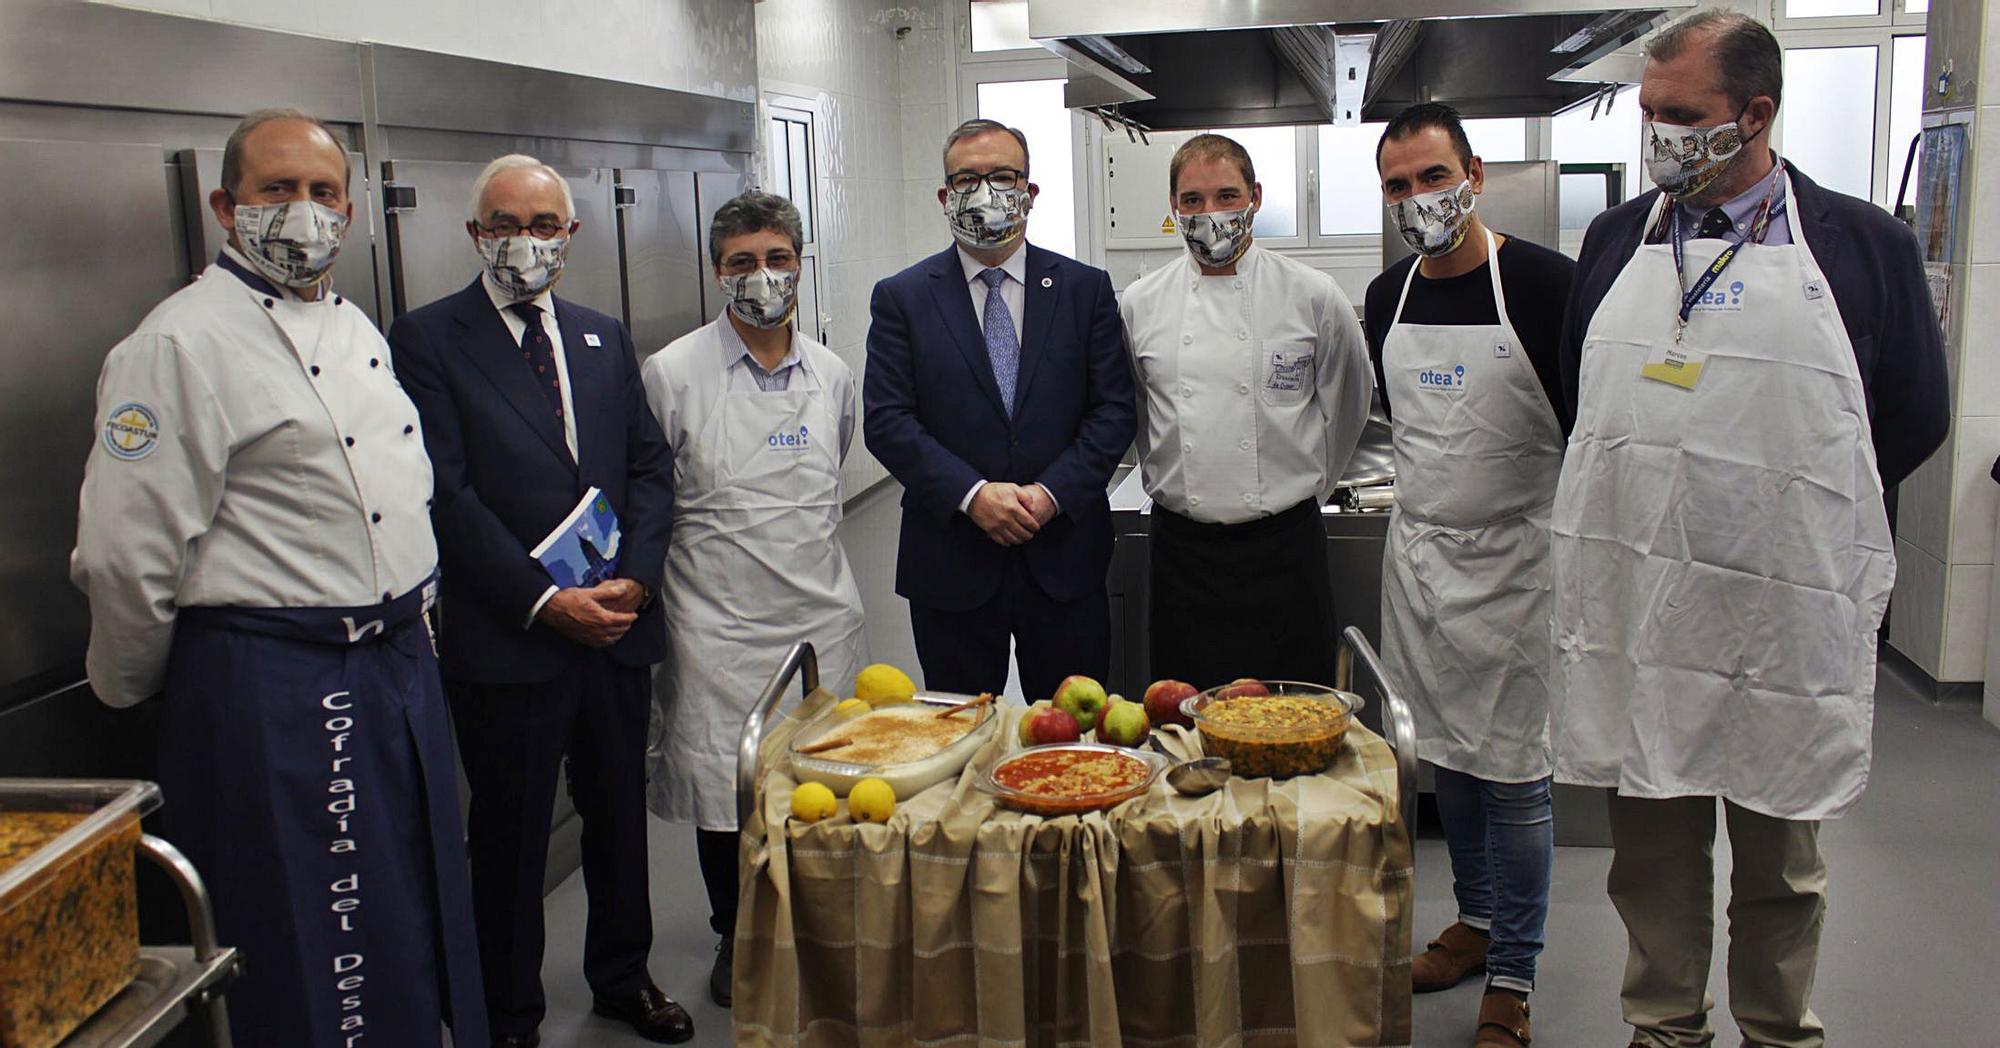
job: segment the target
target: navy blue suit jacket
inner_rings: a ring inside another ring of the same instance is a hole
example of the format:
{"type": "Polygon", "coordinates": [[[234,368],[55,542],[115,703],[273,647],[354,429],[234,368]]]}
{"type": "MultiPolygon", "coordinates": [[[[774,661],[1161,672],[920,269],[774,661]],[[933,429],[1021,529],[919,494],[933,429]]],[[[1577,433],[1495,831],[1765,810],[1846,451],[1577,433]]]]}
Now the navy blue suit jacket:
{"type": "Polygon", "coordinates": [[[865,445],[905,488],[896,590],[912,602],[946,610],[968,610],[992,598],[1006,575],[1010,550],[993,541],[957,507],[978,480],[1043,484],[1061,509],[1023,548],[1034,579],[1051,598],[1067,602],[1104,587],[1113,543],[1106,487],[1136,431],[1134,390],[1116,297],[1106,272],[1030,245],[1027,252],[1020,360],[1012,418],[1005,412],[956,247],[948,249],[876,284],[873,293],[863,389],[865,445]]]}
{"type": "MultiPolygon", "coordinates": [[[[479,683],[530,683],[554,679],[586,649],[539,623],[524,629],[536,602],[552,583],[546,569],[528,554],[595,485],[620,516],[619,574],[658,593],[672,524],[673,490],[667,444],[646,402],[630,334],[619,320],[555,297],[555,317],[561,330],[574,410],[579,462],[571,458],[559,423],[479,279],[465,289],[400,317],[388,331],[397,375],[419,412],[437,484],[432,514],[441,561],[440,659],[445,677],[479,683]]],[[[664,658],[664,623],[656,601],[608,653],[620,664],[643,667],[664,658]]]]}
{"type": "MultiPolygon", "coordinates": [[[[1909,228],[1872,203],[1820,187],[1788,163],[1795,198],[1788,212],[1804,229],[1806,243],[1824,274],[1852,345],[1864,387],[1881,482],[1891,488],[1913,471],[1943,443],[1950,421],[1948,383],[1941,331],[1928,292],[1919,245],[1909,228]]],[[[1560,357],[1565,403],[1559,413],[1566,421],[1575,419],[1583,344],[1591,321],[1616,278],[1643,241],[1645,220],[1659,194],[1655,189],[1604,212],[1592,221],[1583,243],[1567,309],[1560,357]]],[[[1663,290],[1662,311],[1673,307],[1663,290]]]]}

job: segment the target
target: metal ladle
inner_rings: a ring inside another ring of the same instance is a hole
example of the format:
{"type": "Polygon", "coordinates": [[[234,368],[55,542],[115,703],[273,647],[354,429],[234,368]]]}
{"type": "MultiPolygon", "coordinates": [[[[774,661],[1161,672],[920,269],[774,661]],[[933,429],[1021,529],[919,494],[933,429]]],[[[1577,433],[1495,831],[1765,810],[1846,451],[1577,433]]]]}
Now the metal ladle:
{"type": "Polygon", "coordinates": [[[1149,745],[1159,754],[1177,762],[1163,773],[1168,785],[1183,796],[1200,797],[1216,791],[1226,784],[1231,775],[1231,765],[1227,758],[1208,756],[1187,760],[1179,760],[1163,746],[1157,735],[1149,737],[1149,745]]]}

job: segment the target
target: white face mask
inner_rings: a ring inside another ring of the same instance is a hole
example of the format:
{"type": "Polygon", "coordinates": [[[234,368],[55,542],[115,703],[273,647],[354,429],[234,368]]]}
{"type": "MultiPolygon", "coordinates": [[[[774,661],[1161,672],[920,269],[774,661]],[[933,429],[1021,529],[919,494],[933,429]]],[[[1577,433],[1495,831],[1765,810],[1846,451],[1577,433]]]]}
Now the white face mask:
{"type": "Polygon", "coordinates": [[[1419,255],[1436,258],[1454,251],[1464,241],[1475,204],[1476,196],[1468,178],[1452,189],[1415,194],[1388,207],[1405,242],[1419,255]]]}
{"type": "Polygon", "coordinates": [[[478,238],[475,243],[488,275],[501,292],[517,302],[531,299],[556,282],[564,265],[569,238],[565,235],[542,240],[525,234],[510,237],[478,238]]]}
{"type": "Polygon", "coordinates": [[[349,221],[346,215],[313,201],[296,200],[277,204],[236,204],[233,214],[233,227],[246,259],[266,278],[292,288],[306,288],[318,283],[334,263],[349,221]]]}
{"type": "Polygon", "coordinates": [[[761,268],[751,273],[722,276],[718,282],[724,293],[729,296],[729,311],[742,322],[761,330],[772,330],[781,327],[789,321],[795,307],[799,272],[795,270],[784,271],[761,268]]]}
{"type": "Polygon", "coordinates": [[[1214,269],[1231,265],[1241,257],[1251,243],[1255,208],[1247,206],[1239,209],[1195,214],[1176,214],[1175,219],[1180,232],[1191,253],[1203,264],[1214,269]]]}
{"type": "Polygon", "coordinates": [[[1715,180],[1729,161],[1739,154],[1746,143],[1738,123],[1733,120],[1713,127],[1692,127],[1654,122],[1645,123],[1643,149],[1648,175],[1669,196],[1684,197],[1698,194],[1715,180]]]}
{"type": "Polygon", "coordinates": [[[1005,191],[994,190],[983,181],[966,192],[947,191],[943,207],[954,239],[969,249],[990,249],[1010,243],[1023,233],[1031,199],[1024,184],[1005,191]]]}

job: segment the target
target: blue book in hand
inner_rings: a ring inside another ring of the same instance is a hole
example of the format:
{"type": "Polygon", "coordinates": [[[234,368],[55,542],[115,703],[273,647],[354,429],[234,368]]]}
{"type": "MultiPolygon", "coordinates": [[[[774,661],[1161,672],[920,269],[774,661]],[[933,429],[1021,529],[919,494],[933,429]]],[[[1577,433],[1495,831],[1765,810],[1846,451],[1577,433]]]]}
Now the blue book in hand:
{"type": "Polygon", "coordinates": [[[572,511],[530,554],[546,568],[557,588],[593,587],[613,577],[617,567],[620,538],[619,522],[616,513],[597,487],[591,487],[572,511]]]}

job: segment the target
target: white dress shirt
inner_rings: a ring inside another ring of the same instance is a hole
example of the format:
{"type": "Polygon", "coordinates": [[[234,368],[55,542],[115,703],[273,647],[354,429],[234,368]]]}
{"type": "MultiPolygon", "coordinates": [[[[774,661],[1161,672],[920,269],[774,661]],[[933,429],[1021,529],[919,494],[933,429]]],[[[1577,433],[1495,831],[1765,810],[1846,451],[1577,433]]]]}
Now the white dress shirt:
{"type": "Polygon", "coordinates": [[[1309,499],[1323,502],[1331,495],[1366,424],[1373,378],[1363,332],[1348,301],[1330,275],[1252,244],[1230,276],[1203,276],[1188,255],[1133,282],[1119,300],[1140,393],[1142,423],[1137,431],[1143,484],[1156,505],[1207,523],[1239,523],[1278,513],[1309,499]]]}
{"type": "MultiPolygon", "coordinates": [[[[1020,240],[1018,248],[998,267],[1006,276],[1000,287],[1000,293],[1009,313],[1018,347],[1023,336],[1027,245],[1025,240],[1020,240]]],[[[990,267],[980,262],[961,246],[956,249],[966,278],[968,293],[971,297],[976,321],[983,336],[986,305],[991,290],[980,276],[990,267]]],[[[959,511],[967,514],[974,497],[987,482],[983,479],[975,482],[959,503],[959,511]]],[[[1038,484],[1049,497],[1055,503],[1054,495],[1038,484]]]]}
{"type": "Polygon", "coordinates": [[[79,500],[78,535],[70,576],[91,602],[91,634],[86,663],[92,688],[109,705],[134,704],[162,687],[177,610],[193,606],[296,608],[370,606],[408,592],[434,573],[438,557],[429,519],[432,473],[415,408],[394,377],[388,344],[359,307],[331,293],[311,303],[274,288],[259,289],[217,264],[157,306],[106,358],[98,381],[96,428],[79,500]]]}

